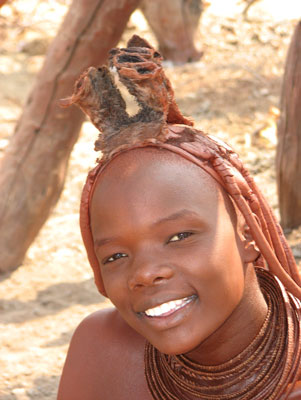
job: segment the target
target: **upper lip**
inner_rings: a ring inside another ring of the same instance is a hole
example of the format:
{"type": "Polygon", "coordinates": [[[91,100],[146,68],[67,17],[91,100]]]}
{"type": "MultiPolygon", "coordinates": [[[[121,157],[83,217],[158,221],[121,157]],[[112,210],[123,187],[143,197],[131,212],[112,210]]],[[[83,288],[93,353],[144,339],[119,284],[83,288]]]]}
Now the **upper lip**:
{"type": "Polygon", "coordinates": [[[172,301],[181,300],[185,298],[188,298],[196,295],[190,294],[188,295],[186,294],[182,295],[177,295],[171,296],[162,300],[158,300],[158,298],[157,297],[156,301],[151,301],[145,305],[136,308],[140,311],[135,311],[138,313],[143,313],[148,310],[162,305],[162,304],[167,303],[172,301]]]}

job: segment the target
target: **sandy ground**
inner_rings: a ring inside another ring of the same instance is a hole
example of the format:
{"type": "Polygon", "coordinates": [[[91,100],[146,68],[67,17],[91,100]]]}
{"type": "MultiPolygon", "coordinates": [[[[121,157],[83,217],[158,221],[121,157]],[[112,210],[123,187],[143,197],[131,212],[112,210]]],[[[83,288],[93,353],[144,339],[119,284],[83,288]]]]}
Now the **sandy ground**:
{"type": "MultiPolygon", "coordinates": [[[[297,18],[301,13],[299,2],[293,0],[279,1],[263,0],[251,8],[249,21],[244,21],[241,16],[242,5],[232,0],[212,0],[203,17],[197,39],[198,46],[203,48],[205,54],[201,61],[178,67],[166,62],[167,73],[174,85],[178,103],[184,114],[192,116],[198,127],[230,143],[241,155],[263,190],[273,208],[278,216],[274,163],[276,136],[275,124],[286,52],[297,18]]],[[[1,277],[0,284],[0,400],[55,399],[60,375],[71,335],[80,321],[91,312],[109,304],[95,289],[92,276],[81,241],[78,225],[78,208],[81,189],[88,170],[93,166],[96,158],[92,148],[97,133],[90,123],[86,122],[72,154],[65,189],[56,208],[29,250],[22,266],[12,273],[1,277]]],[[[0,37],[1,41],[0,58],[0,158],[8,142],[37,72],[42,64],[47,47],[57,29],[71,1],[17,0],[0,9],[0,37]]],[[[154,39],[140,13],[135,12],[123,37],[122,44],[133,32],[138,32],[154,43],[154,39]]],[[[301,237],[301,229],[289,234],[290,243],[295,246],[297,252],[301,237]]]]}

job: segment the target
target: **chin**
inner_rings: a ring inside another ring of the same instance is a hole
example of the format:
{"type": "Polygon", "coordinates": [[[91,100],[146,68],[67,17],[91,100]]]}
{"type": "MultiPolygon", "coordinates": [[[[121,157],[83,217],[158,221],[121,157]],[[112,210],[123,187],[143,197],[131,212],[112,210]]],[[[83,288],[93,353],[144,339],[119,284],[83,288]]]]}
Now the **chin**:
{"type": "Polygon", "coordinates": [[[154,347],[162,353],[169,355],[176,355],[188,353],[195,349],[201,344],[202,340],[200,341],[199,337],[194,339],[186,336],[184,340],[182,340],[174,336],[167,340],[150,340],[146,338],[154,347]]]}

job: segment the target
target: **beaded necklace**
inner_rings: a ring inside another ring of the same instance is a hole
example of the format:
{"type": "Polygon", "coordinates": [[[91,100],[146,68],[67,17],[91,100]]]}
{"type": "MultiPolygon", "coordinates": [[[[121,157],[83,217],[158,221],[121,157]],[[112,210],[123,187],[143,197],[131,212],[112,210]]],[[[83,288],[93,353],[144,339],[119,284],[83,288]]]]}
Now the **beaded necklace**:
{"type": "Polygon", "coordinates": [[[212,366],[205,366],[195,363],[184,355],[167,355],[160,352],[148,342],[145,347],[145,372],[147,383],[153,399],[158,400],[189,400],[193,399],[214,400],[280,400],[284,400],[289,394],[286,387],[291,383],[290,389],[292,389],[297,378],[301,355],[300,333],[301,329],[300,316],[300,301],[288,294],[279,280],[268,272],[261,268],[256,268],[257,276],[268,306],[268,312],[262,328],[247,348],[230,360],[220,365],[212,366]]]}

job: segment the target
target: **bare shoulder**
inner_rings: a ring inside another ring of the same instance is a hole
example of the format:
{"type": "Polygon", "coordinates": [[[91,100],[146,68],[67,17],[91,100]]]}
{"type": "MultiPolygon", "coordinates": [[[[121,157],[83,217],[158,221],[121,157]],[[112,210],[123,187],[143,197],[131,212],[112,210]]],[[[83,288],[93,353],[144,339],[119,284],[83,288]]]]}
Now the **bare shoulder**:
{"type": "Polygon", "coordinates": [[[141,399],[149,400],[144,377],[144,365],[143,361],[145,340],[124,322],[115,308],[109,308],[95,312],[84,319],[77,328],[72,338],[62,375],[58,395],[58,400],[75,400],[122,399],[125,393],[135,400],[137,393],[141,399]]]}
{"type": "Polygon", "coordinates": [[[118,311],[114,307],[110,307],[94,312],[85,318],[76,329],[71,342],[71,346],[80,340],[82,346],[86,341],[91,347],[91,343],[101,348],[105,345],[114,342],[115,346],[119,344],[123,344],[128,341],[129,345],[134,341],[144,341],[141,336],[136,333],[133,329],[129,327],[121,317],[118,311]]]}

